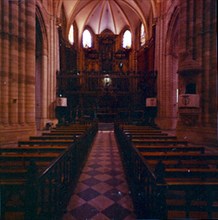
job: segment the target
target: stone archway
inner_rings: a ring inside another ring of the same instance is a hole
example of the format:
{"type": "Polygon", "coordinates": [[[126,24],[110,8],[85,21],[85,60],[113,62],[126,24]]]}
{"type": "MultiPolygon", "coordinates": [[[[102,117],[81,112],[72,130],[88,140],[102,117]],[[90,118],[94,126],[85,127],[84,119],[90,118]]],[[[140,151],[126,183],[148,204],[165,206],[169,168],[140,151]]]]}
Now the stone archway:
{"type": "Polygon", "coordinates": [[[179,47],[179,43],[178,22],[178,12],[175,10],[172,16],[172,18],[169,24],[168,34],[167,34],[166,55],[166,73],[168,73],[169,74],[168,79],[169,79],[168,84],[169,93],[171,94],[169,97],[169,103],[168,112],[167,112],[171,122],[170,123],[171,129],[176,129],[177,125],[178,113],[178,73],[177,75],[178,69],[178,62],[179,50],[178,52],[179,47]]]}
{"type": "Polygon", "coordinates": [[[39,130],[43,128],[45,124],[45,121],[44,121],[47,117],[47,86],[47,77],[48,73],[47,69],[48,61],[48,47],[46,31],[44,21],[41,13],[39,8],[37,6],[36,8],[36,50],[35,59],[36,63],[35,76],[36,80],[35,87],[35,101],[36,99],[35,108],[36,127],[38,131],[39,130]]]}

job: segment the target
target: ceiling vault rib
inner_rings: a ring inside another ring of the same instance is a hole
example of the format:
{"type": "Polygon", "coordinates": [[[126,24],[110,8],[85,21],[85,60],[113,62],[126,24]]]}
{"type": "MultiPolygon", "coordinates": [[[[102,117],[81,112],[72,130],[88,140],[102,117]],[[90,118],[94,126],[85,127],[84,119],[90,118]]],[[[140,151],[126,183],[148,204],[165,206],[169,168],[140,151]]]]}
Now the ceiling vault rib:
{"type": "MultiPolygon", "coordinates": [[[[137,14],[140,19],[145,26],[145,27],[148,32],[147,23],[143,13],[141,9],[138,5],[139,4],[136,4],[137,8],[132,6],[128,1],[128,0],[127,1],[125,0],[122,1],[136,13],[134,14],[137,14]]],[[[134,3],[136,3],[135,1],[134,3]]]]}
{"type": "Polygon", "coordinates": [[[83,0],[60,0],[64,6],[64,9],[67,16],[67,25],[66,30],[70,29],[70,24],[75,21],[77,22],[79,29],[79,37],[81,37],[82,32],[86,26],[90,26],[96,34],[100,34],[106,28],[107,28],[116,34],[119,34],[123,29],[123,28],[127,27],[133,32],[140,21],[144,24],[145,28],[145,32],[149,35],[148,30],[150,30],[148,26],[151,23],[147,23],[147,19],[150,16],[154,17],[156,13],[156,5],[155,0],[83,0]]]}
{"type": "Polygon", "coordinates": [[[98,34],[100,34],[100,29],[103,15],[106,3],[104,0],[102,3],[103,4],[102,9],[100,13],[100,17],[98,27],[98,34]]]}
{"type": "Polygon", "coordinates": [[[130,20],[129,20],[127,15],[118,2],[116,0],[116,2],[119,7],[121,11],[124,16],[124,18],[129,27],[131,27],[130,22],[130,20]]]}
{"type": "Polygon", "coordinates": [[[146,20],[145,20],[143,12],[137,1],[135,3],[137,6],[140,13],[142,17],[142,24],[143,22],[145,29],[146,27],[146,33],[148,33],[148,29],[146,20]]]}
{"type": "MultiPolygon", "coordinates": [[[[87,25],[87,22],[89,19],[94,10],[98,4],[98,1],[92,8],[88,14],[88,15],[85,20],[84,25],[85,26],[86,23],[87,25]]],[[[84,29],[84,27],[82,28],[84,29]]]]}
{"type": "MultiPolygon", "coordinates": [[[[112,8],[111,3],[109,0],[109,5],[111,13],[114,26],[115,35],[116,33],[117,35],[117,30],[115,18],[112,8]]],[[[116,2],[116,1],[115,0],[115,2],[116,2]]]]}

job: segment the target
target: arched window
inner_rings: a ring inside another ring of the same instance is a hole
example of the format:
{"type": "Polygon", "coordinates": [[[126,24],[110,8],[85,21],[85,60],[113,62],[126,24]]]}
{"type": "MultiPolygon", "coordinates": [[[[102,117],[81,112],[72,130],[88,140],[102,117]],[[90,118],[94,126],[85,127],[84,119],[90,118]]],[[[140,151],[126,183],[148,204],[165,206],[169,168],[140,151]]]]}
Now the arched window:
{"type": "Polygon", "coordinates": [[[92,47],[92,37],[90,31],[86,29],[83,33],[83,37],[82,40],[83,46],[84,48],[88,48],[92,47]]]}
{"type": "Polygon", "coordinates": [[[123,48],[130,49],[132,44],[132,36],[130,31],[128,30],[127,29],[124,33],[123,38],[123,48]]]}
{"type": "Polygon", "coordinates": [[[146,40],[145,35],[145,31],[144,26],[145,25],[141,24],[140,37],[140,42],[142,47],[144,45],[146,40]]]}
{"type": "Polygon", "coordinates": [[[71,45],[73,45],[74,41],[74,29],[73,25],[71,25],[68,35],[68,39],[71,45]]]}

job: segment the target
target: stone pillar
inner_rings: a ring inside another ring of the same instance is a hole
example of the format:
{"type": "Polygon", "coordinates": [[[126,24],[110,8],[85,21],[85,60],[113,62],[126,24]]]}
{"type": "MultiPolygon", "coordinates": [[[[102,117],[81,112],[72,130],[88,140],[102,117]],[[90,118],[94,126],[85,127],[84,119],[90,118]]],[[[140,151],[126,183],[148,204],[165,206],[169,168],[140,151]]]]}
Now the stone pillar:
{"type": "Polygon", "coordinates": [[[26,56],[25,75],[25,119],[26,123],[30,125],[34,125],[35,121],[35,0],[27,0],[29,1],[25,1],[26,7],[26,46],[25,44],[26,52],[26,56]]]}
{"type": "Polygon", "coordinates": [[[43,50],[42,59],[42,73],[43,73],[41,77],[42,77],[42,88],[41,86],[42,92],[42,96],[41,105],[42,113],[41,118],[42,116],[41,125],[39,126],[43,127],[46,119],[47,119],[48,113],[48,84],[50,83],[48,79],[48,56],[46,52],[44,51],[43,50]]]}
{"type": "Polygon", "coordinates": [[[1,29],[1,61],[1,75],[0,73],[1,81],[1,106],[0,104],[1,112],[1,123],[3,126],[7,126],[9,122],[9,117],[8,113],[9,113],[8,109],[9,95],[9,1],[1,1],[2,15],[1,13],[2,18],[1,29]]]}
{"type": "Polygon", "coordinates": [[[210,94],[209,97],[209,102],[210,102],[208,111],[210,116],[209,121],[210,126],[212,127],[216,134],[216,140],[218,143],[218,114],[217,110],[218,102],[218,86],[217,65],[217,10],[217,2],[216,0],[212,0],[211,2],[210,9],[210,36],[211,34],[210,41],[210,52],[211,50],[210,56],[210,60],[211,68],[209,73],[209,89],[208,93],[210,94]],[[215,94],[213,95],[211,97],[211,94],[215,94]]]}
{"type": "Polygon", "coordinates": [[[214,116],[215,118],[214,112],[216,112],[216,103],[213,101],[217,99],[218,98],[215,96],[216,92],[216,69],[215,64],[216,66],[216,60],[214,63],[213,56],[216,57],[216,52],[215,45],[216,40],[211,40],[214,38],[212,37],[216,35],[215,29],[213,29],[214,23],[215,7],[215,1],[213,0],[209,0],[205,3],[203,0],[203,49],[202,54],[203,66],[202,83],[202,122],[204,126],[208,126],[211,122],[212,121],[214,121],[214,116]],[[212,116],[213,113],[213,117],[212,116]]]}
{"type": "Polygon", "coordinates": [[[25,45],[26,32],[25,19],[26,18],[25,11],[25,4],[23,3],[19,5],[19,47],[19,65],[18,69],[19,73],[18,82],[18,122],[20,125],[24,125],[25,123],[25,58],[26,60],[25,45]]]}
{"type": "Polygon", "coordinates": [[[176,54],[174,50],[177,48],[177,29],[178,22],[177,24],[178,11],[177,13],[178,1],[173,1],[175,2],[168,7],[170,8],[166,8],[166,4],[167,3],[163,2],[159,5],[160,9],[160,13],[155,25],[156,29],[155,34],[156,37],[155,42],[155,68],[158,72],[157,82],[158,86],[157,94],[158,100],[158,115],[155,121],[162,129],[166,129],[175,130],[177,121],[176,114],[176,89],[174,86],[177,81],[176,77],[177,73],[175,69],[177,68],[177,62],[172,58],[174,58],[173,54],[176,54]],[[166,10],[169,13],[164,14],[166,10]]]}
{"type": "MultiPolygon", "coordinates": [[[[1,93],[2,93],[1,89],[3,86],[2,77],[1,77],[3,73],[2,72],[1,67],[0,69],[0,105],[1,107],[2,105],[2,100],[1,93]]],[[[3,65],[1,64],[2,56],[2,34],[0,34],[0,65],[3,65]]],[[[2,110],[0,106],[0,128],[2,127],[2,110]]],[[[2,18],[1,16],[0,18],[0,33],[3,33],[2,27],[3,21],[2,23],[2,18]]],[[[2,0],[0,3],[0,15],[2,16],[3,12],[2,7],[2,0]]]]}
{"type": "Polygon", "coordinates": [[[16,126],[18,121],[18,54],[18,5],[16,1],[9,1],[10,19],[9,25],[10,39],[10,43],[9,48],[10,46],[9,59],[9,123],[12,125],[16,126]]]}
{"type": "Polygon", "coordinates": [[[60,62],[59,55],[59,43],[58,30],[56,25],[57,23],[56,19],[54,22],[54,27],[53,27],[55,47],[54,48],[54,57],[53,64],[54,68],[52,74],[53,81],[52,94],[52,101],[51,99],[52,105],[52,109],[51,118],[55,118],[56,117],[55,113],[56,99],[56,83],[57,85],[56,78],[57,70],[61,69],[60,68],[59,60],[60,62]]]}

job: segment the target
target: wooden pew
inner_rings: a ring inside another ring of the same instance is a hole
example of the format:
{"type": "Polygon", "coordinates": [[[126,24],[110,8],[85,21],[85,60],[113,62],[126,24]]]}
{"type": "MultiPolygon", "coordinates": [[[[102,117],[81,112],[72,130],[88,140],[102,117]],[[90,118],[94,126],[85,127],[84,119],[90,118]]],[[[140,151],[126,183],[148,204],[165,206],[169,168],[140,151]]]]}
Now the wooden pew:
{"type": "Polygon", "coordinates": [[[158,130],[158,128],[154,128],[150,126],[146,126],[134,125],[120,125],[119,124],[120,128],[125,129],[141,129],[154,130],[158,130]]]}
{"type": "Polygon", "coordinates": [[[17,147],[13,147],[7,148],[9,147],[1,147],[0,150],[0,155],[2,155],[10,153],[39,153],[58,152],[62,152],[62,151],[67,149],[67,146],[63,145],[57,146],[58,145],[49,146],[43,145],[45,146],[42,145],[38,146],[29,146],[17,147]]]}
{"type": "Polygon", "coordinates": [[[165,140],[177,140],[177,137],[175,136],[163,136],[153,135],[147,136],[141,135],[143,136],[137,135],[138,136],[130,135],[130,139],[131,137],[133,141],[136,140],[143,140],[141,141],[150,139],[165,140]]]}
{"type": "Polygon", "coordinates": [[[157,210],[160,218],[168,219],[174,217],[175,219],[175,211],[177,214],[178,219],[178,211],[180,211],[179,218],[193,218],[197,211],[201,213],[201,214],[198,218],[208,219],[212,219],[217,218],[218,211],[218,207],[216,205],[218,201],[218,181],[212,182],[214,181],[178,181],[167,181],[164,183],[158,183],[156,187],[156,191],[155,195],[157,196],[155,201],[156,201],[157,210]],[[160,210],[160,206],[164,207],[166,209],[160,210]]]}
{"type": "Polygon", "coordinates": [[[78,177],[78,175],[85,159],[92,140],[97,130],[97,126],[93,124],[93,127],[89,126],[82,132],[77,130],[69,132],[63,132],[70,134],[74,138],[76,133],[83,138],[76,143],[69,137],[57,137],[60,133],[51,135],[54,136],[50,138],[51,131],[49,133],[49,137],[38,138],[42,140],[36,140],[20,141],[19,147],[11,148],[0,148],[0,164],[2,168],[0,168],[2,196],[2,212],[3,219],[13,216],[11,219],[25,219],[24,214],[31,215],[26,219],[51,219],[62,211],[62,206],[67,198],[66,192],[72,187],[78,177]],[[29,172],[29,166],[33,163],[37,166],[40,173],[33,177],[34,172],[29,172]],[[14,204],[11,205],[11,201],[9,194],[13,196],[18,197],[14,204]],[[27,212],[25,210],[32,210],[32,208],[36,208],[33,213],[27,212]],[[34,203],[34,198],[39,198],[39,202],[34,203]],[[78,151],[76,146],[80,146],[80,150],[78,151]],[[30,201],[23,203],[26,199],[30,201]],[[49,140],[44,140],[44,138],[51,139],[49,140]],[[22,146],[23,144],[27,146],[22,146]]]}
{"type": "Polygon", "coordinates": [[[153,165],[158,163],[157,162],[161,161],[165,164],[170,166],[181,167],[185,165],[186,166],[190,165],[191,166],[192,164],[201,165],[201,164],[205,166],[206,164],[208,165],[207,168],[210,164],[211,167],[217,167],[218,165],[218,154],[204,154],[193,152],[142,152],[140,153],[150,165],[153,164],[153,165]]]}
{"type": "Polygon", "coordinates": [[[203,153],[205,152],[205,148],[204,147],[196,146],[185,146],[177,145],[179,146],[165,145],[147,145],[141,144],[143,145],[135,144],[134,147],[135,147],[141,152],[198,152],[203,153]]]}
{"type": "MultiPolygon", "coordinates": [[[[203,211],[203,215],[205,219],[209,219],[215,215],[218,210],[215,204],[218,204],[217,197],[218,199],[218,182],[217,178],[218,174],[218,155],[205,154],[204,148],[190,147],[186,141],[184,144],[178,143],[166,143],[168,140],[161,142],[150,143],[150,140],[140,131],[129,132],[133,138],[142,139],[141,138],[149,140],[144,142],[140,140],[135,142],[128,138],[128,134],[124,133],[124,129],[117,126],[115,130],[121,148],[124,164],[127,172],[131,177],[129,181],[138,216],[142,219],[146,217],[153,219],[173,219],[193,217],[193,211],[199,212],[203,211]],[[198,197],[203,194],[203,198],[198,197]],[[184,214],[181,215],[180,211],[184,214]],[[192,192],[195,192],[193,196],[192,192]]],[[[151,136],[158,135],[153,133],[151,136]]]]}
{"type": "Polygon", "coordinates": [[[144,138],[154,136],[160,137],[167,136],[169,135],[166,133],[135,133],[125,132],[125,134],[131,136],[133,138],[144,138]]]}
{"type": "Polygon", "coordinates": [[[152,145],[156,145],[154,144],[161,145],[188,145],[188,142],[183,140],[169,140],[149,139],[143,138],[145,139],[137,138],[133,138],[130,140],[134,143],[132,144],[137,144],[152,145]]]}
{"type": "Polygon", "coordinates": [[[58,135],[62,136],[67,135],[73,135],[71,136],[78,135],[83,135],[84,133],[85,132],[80,132],[66,131],[54,131],[50,132],[44,132],[43,131],[42,136],[44,135],[48,136],[46,135],[56,135],[54,136],[58,135]]]}
{"type": "Polygon", "coordinates": [[[162,131],[160,130],[136,130],[124,129],[125,134],[127,132],[133,134],[155,134],[153,135],[158,134],[162,134],[162,131]]]}
{"type": "Polygon", "coordinates": [[[63,128],[57,127],[59,128],[53,128],[52,127],[51,132],[56,131],[77,131],[86,132],[84,131],[88,130],[89,127],[73,127],[75,128],[71,127],[61,127],[63,128]]]}
{"type": "Polygon", "coordinates": [[[146,159],[160,160],[170,160],[168,159],[177,160],[185,160],[189,159],[198,160],[217,160],[218,162],[218,154],[208,154],[194,153],[190,153],[184,152],[186,153],[176,152],[141,152],[142,156],[146,159]]]}
{"type": "Polygon", "coordinates": [[[165,179],[170,178],[181,178],[183,181],[185,177],[190,179],[196,178],[205,179],[203,180],[210,179],[212,182],[212,179],[216,179],[214,180],[218,181],[218,169],[216,168],[210,168],[206,169],[200,168],[166,168],[163,175],[164,175],[165,179]]]}
{"type": "MultiPolygon", "coordinates": [[[[41,172],[47,168],[51,162],[59,156],[61,152],[56,152],[42,153],[36,152],[38,153],[32,152],[18,152],[13,149],[10,149],[14,151],[10,152],[6,152],[2,155],[1,153],[0,158],[0,167],[1,187],[7,187],[15,185],[23,185],[26,181],[29,166],[33,163],[37,166],[38,172],[41,172]]],[[[27,149],[22,149],[25,150],[27,149]]]]}
{"type": "Polygon", "coordinates": [[[55,129],[51,129],[51,132],[60,131],[73,131],[80,132],[84,132],[88,129],[86,128],[57,128],[55,129]]]}
{"type": "Polygon", "coordinates": [[[52,147],[44,146],[40,146],[36,147],[27,147],[1,148],[0,163],[0,180],[1,178],[0,187],[4,192],[2,195],[2,205],[3,215],[5,219],[24,219],[24,204],[20,200],[22,196],[26,191],[27,182],[31,178],[35,178],[37,174],[43,173],[57,157],[61,155],[62,152],[66,150],[66,146],[56,146],[52,147]],[[13,201],[17,196],[18,203],[15,201],[11,203],[10,200],[13,201]],[[7,193],[10,192],[10,194],[7,193]]]}
{"type": "Polygon", "coordinates": [[[29,139],[32,140],[74,140],[80,136],[78,135],[73,135],[69,136],[61,135],[45,135],[41,136],[30,136],[29,139]]]}
{"type": "Polygon", "coordinates": [[[43,131],[42,136],[58,136],[56,137],[61,136],[69,137],[67,136],[71,137],[75,137],[73,136],[79,137],[84,133],[80,132],[68,133],[65,132],[44,132],[43,131]]]}
{"type": "Polygon", "coordinates": [[[27,145],[27,146],[34,145],[68,145],[68,146],[74,142],[74,140],[64,140],[66,139],[61,140],[57,139],[58,140],[30,140],[22,141],[18,141],[18,146],[22,146],[27,145]]]}
{"type": "Polygon", "coordinates": [[[12,153],[14,154],[8,153],[9,154],[0,155],[0,161],[2,166],[4,164],[2,163],[10,162],[10,164],[15,163],[15,164],[19,162],[20,162],[25,165],[27,163],[29,163],[29,161],[41,161],[39,162],[47,161],[51,161],[56,158],[60,155],[60,152],[56,152],[42,153],[37,153],[33,152],[35,153],[12,153]]]}
{"type": "Polygon", "coordinates": [[[183,211],[185,215],[179,217],[190,217],[190,213],[197,210],[206,213],[208,218],[212,218],[212,213],[218,211],[218,207],[213,206],[213,202],[218,202],[218,188],[213,192],[208,189],[208,187],[214,188],[218,186],[218,171],[217,167],[218,163],[218,154],[212,154],[184,153],[175,153],[169,152],[165,153],[159,152],[140,152],[148,163],[151,165],[150,160],[157,162],[152,166],[156,176],[158,182],[156,188],[158,190],[157,194],[159,194],[158,198],[155,200],[159,206],[165,207],[165,214],[164,212],[160,215],[170,218],[170,211],[183,211]],[[168,163],[170,161],[179,161],[181,165],[182,160],[188,162],[190,166],[187,166],[187,168],[183,168],[179,166],[175,168],[169,168],[168,163]],[[196,162],[207,165],[207,167],[199,168],[196,162]],[[215,193],[217,197],[215,197],[211,200],[212,193],[215,193]],[[199,196],[202,192],[205,194],[203,198],[199,196]],[[212,168],[208,165],[214,165],[215,168],[212,168]],[[181,196],[181,193],[184,193],[184,196],[181,196]],[[212,203],[208,205],[209,201],[212,203]],[[194,190],[195,194],[192,194],[194,190]]]}

